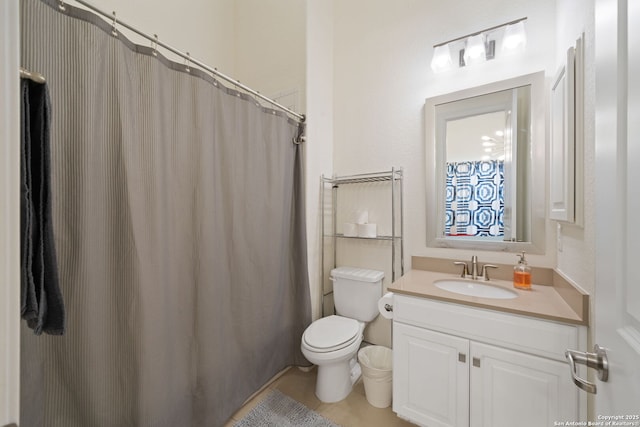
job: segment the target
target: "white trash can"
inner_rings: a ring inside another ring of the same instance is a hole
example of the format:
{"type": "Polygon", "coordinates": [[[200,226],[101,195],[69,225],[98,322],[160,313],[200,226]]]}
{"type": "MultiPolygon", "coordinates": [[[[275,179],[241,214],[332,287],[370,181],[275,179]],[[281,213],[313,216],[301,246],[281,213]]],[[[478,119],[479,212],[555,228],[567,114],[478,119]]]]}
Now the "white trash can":
{"type": "Polygon", "coordinates": [[[390,406],[392,395],[392,350],[382,346],[371,345],[361,348],[358,353],[358,359],[361,366],[366,398],[369,403],[374,407],[383,408],[390,406]]]}

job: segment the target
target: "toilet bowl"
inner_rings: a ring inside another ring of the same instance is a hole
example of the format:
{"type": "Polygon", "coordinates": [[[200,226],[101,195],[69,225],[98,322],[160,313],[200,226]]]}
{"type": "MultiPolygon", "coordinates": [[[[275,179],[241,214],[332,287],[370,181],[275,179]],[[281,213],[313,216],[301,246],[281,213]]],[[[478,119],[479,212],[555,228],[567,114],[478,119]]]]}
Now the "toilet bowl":
{"type": "Polygon", "coordinates": [[[360,375],[360,368],[355,359],[358,350],[363,339],[364,323],[356,320],[336,315],[332,315],[318,320],[312,323],[303,334],[301,348],[303,355],[312,363],[318,366],[318,371],[316,387],[316,395],[323,402],[332,403],[342,400],[348,396],[360,375]]]}
{"type": "Polygon", "coordinates": [[[365,324],[373,320],[379,313],[378,304],[381,294],[384,272],[353,267],[339,267],[331,270],[335,308],[337,315],[333,315],[316,320],[304,331],[301,341],[301,351],[308,361],[318,366],[315,396],[323,402],[332,403],[344,399],[351,392],[353,384],[360,378],[361,371],[356,356],[363,339],[365,324]]]}

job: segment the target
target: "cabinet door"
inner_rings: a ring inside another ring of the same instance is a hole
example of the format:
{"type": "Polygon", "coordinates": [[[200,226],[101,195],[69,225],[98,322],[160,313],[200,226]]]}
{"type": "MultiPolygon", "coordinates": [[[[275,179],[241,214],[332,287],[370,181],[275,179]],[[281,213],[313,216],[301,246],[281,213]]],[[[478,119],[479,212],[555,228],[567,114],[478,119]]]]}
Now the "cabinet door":
{"type": "Polygon", "coordinates": [[[469,341],[467,340],[395,322],[393,322],[393,347],[394,351],[393,364],[394,375],[393,388],[393,410],[400,416],[419,424],[434,427],[454,426],[465,427],[469,426],[469,392],[468,388],[469,378],[469,341]]]}
{"type": "Polygon", "coordinates": [[[470,388],[471,400],[470,413],[471,427],[479,426],[488,427],[529,427],[552,426],[555,421],[578,420],[578,393],[571,381],[567,364],[560,362],[487,345],[471,342],[471,359],[470,388]]]}
{"type": "Polygon", "coordinates": [[[574,91],[575,87],[575,51],[573,47],[567,51],[567,64],[561,68],[552,86],[551,99],[551,127],[550,150],[550,219],[573,223],[575,219],[575,99],[574,91]]]}

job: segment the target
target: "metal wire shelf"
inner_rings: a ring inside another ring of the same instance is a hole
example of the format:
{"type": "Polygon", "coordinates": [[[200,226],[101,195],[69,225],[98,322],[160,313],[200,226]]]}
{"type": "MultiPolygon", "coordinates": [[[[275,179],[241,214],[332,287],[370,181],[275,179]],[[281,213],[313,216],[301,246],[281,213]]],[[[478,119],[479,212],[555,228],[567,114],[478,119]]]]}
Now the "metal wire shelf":
{"type": "Polygon", "coordinates": [[[333,239],[332,265],[336,267],[336,239],[351,239],[363,241],[385,241],[390,242],[391,252],[391,281],[396,280],[396,263],[399,261],[400,271],[400,276],[404,275],[403,230],[403,212],[402,191],[403,173],[402,169],[393,168],[389,171],[350,175],[326,177],[322,174],[321,199],[326,204],[325,194],[326,188],[330,186],[332,194],[331,209],[331,229],[329,233],[325,233],[325,217],[323,212],[321,227],[321,233],[323,237],[321,261],[321,296],[322,312],[324,316],[325,308],[324,298],[332,293],[331,291],[325,293],[325,238],[333,239]],[[346,236],[336,232],[337,189],[342,185],[349,184],[358,184],[377,183],[379,182],[391,182],[391,235],[379,235],[375,237],[346,236]],[[399,252],[399,260],[397,258],[397,252],[399,252]]]}

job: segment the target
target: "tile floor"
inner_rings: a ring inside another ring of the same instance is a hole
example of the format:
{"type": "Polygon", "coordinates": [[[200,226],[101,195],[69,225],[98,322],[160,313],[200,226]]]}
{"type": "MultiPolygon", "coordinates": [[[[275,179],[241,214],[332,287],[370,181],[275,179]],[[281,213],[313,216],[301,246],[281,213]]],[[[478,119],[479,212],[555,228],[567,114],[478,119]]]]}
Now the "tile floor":
{"type": "Polygon", "coordinates": [[[316,375],[316,369],[305,372],[293,366],[287,370],[252,399],[237,412],[231,418],[224,427],[232,427],[235,422],[239,420],[264,398],[270,389],[276,389],[301,403],[342,427],[410,427],[414,425],[397,417],[390,407],[382,409],[371,406],[366,400],[364,386],[361,378],[356,384],[352,392],[347,398],[339,402],[330,404],[321,402],[314,394],[316,375]]]}

